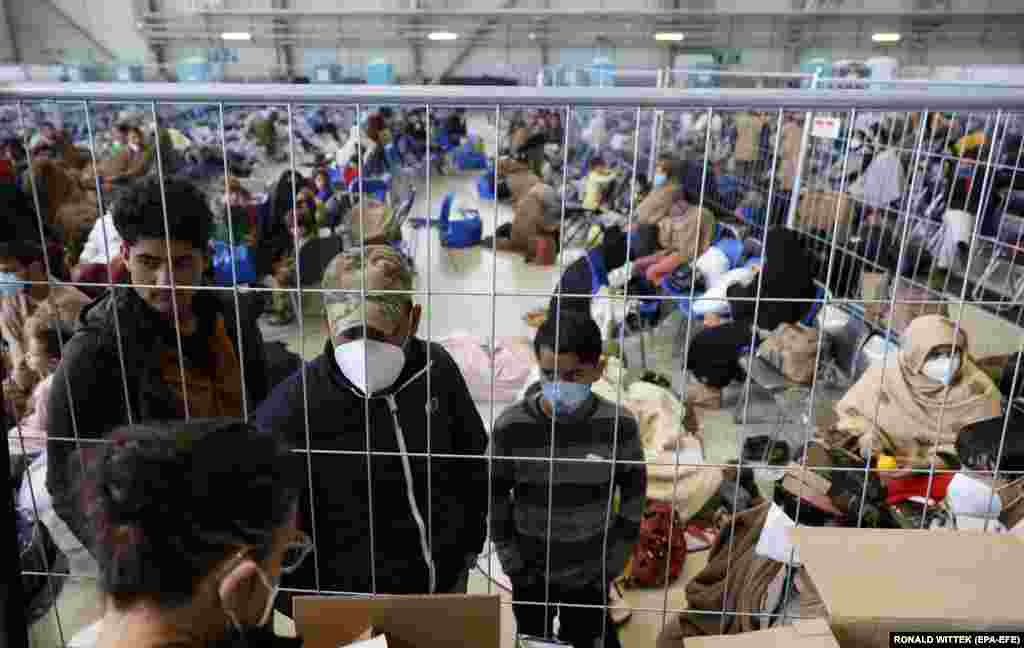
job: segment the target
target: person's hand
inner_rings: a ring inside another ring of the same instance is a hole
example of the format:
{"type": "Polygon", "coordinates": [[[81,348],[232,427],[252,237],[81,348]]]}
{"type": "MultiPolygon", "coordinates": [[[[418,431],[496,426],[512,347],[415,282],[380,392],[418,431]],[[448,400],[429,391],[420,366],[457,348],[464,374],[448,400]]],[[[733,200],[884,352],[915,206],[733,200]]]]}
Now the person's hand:
{"type": "Polygon", "coordinates": [[[722,325],[722,320],[719,314],[712,313],[707,313],[704,318],[704,324],[706,328],[712,328],[722,325]]]}

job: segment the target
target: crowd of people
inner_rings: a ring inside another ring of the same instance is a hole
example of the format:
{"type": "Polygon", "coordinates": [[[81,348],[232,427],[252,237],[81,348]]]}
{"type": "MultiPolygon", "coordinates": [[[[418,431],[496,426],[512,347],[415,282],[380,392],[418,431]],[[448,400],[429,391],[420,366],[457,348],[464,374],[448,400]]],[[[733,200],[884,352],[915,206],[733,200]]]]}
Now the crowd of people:
{"type": "MultiPolygon", "coordinates": [[[[622,267],[629,286],[656,290],[681,272],[718,298],[686,352],[685,407],[703,414],[722,407],[722,389],[744,377],[739,358],[812,311],[818,292],[816,262],[804,236],[783,227],[767,227],[762,251],[740,266],[723,251],[717,223],[731,217],[701,164],[664,155],[625,226],[603,228],[597,243],[565,270],[532,344],[539,379],[486,430],[461,367],[442,345],[419,336],[422,307],[414,300],[416,268],[389,237],[365,234],[329,260],[319,284],[327,338],[321,353],[286,376],[274,378],[260,326],[261,294],[211,289],[211,239],[226,220],[235,228],[225,237],[249,244],[257,277],[270,277],[272,324],[289,324],[298,314],[291,296],[298,246],[338,220],[338,194],[326,169],[317,170],[309,181],[291,169],[279,176],[265,217],[239,180],[227,178],[220,218],[204,193],[188,180],[148,176],[146,133],[126,128],[115,162],[90,172],[66,154],[32,170],[81,192],[108,249],[106,258],[70,272],[64,249],[48,247],[47,234],[82,230],[53,213],[38,219],[31,191],[6,184],[0,238],[0,334],[3,338],[3,390],[12,470],[46,476],[34,482],[35,526],[46,533],[72,576],[99,576],[94,606],[61,612],[64,636],[90,627],[95,646],[298,646],[272,632],[274,610],[291,613],[289,590],[358,594],[464,593],[488,537],[510,582],[519,634],[552,636],[552,604],[560,604],[559,637],[577,648],[620,645],[609,610],[609,588],[635,562],[650,499],[643,421],[596,391],[609,372],[609,340],[591,315],[591,298],[622,267]],[[101,219],[92,200],[117,185],[116,198],[101,219]],[[112,287],[65,285],[67,276],[115,282],[112,287]]],[[[940,314],[926,314],[908,322],[896,360],[869,368],[836,405],[837,423],[814,439],[824,450],[814,467],[895,464],[889,487],[933,498],[932,483],[906,488],[915,470],[972,468],[948,451],[970,427],[1002,416],[999,382],[973,360],[965,331],[940,314]]],[[[512,131],[513,155],[495,163],[515,210],[507,236],[495,231],[495,248],[549,264],[561,244],[563,198],[544,178],[544,145],[566,138],[558,113],[533,113],[512,131]]],[[[712,467],[733,515],[761,514],[766,501],[747,472],[712,467]]],[[[383,110],[356,127],[355,166],[380,164],[394,124],[383,110]]],[[[582,211],[602,212],[617,174],[596,155],[590,159],[582,211]]],[[[695,591],[689,612],[673,616],[662,645],[705,632],[695,591]]],[[[412,112],[401,135],[414,154],[430,147],[421,115],[412,112]]],[[[764,516],[735,525],[730,533],[743,533],[748,558],[765,523],[764,516]]],[[[273,112],[249,128],[275,156],[273,112]]],[[[705,588],[746,577],[746,567],[697,580],[705,588]]],[[[453,111],[446,128],[449,138],[467,138],[464,111],[453,111]]],[[[830,514],[853,516],[864,497],[831,505],[830,514]]],[[[761,613],[709,595],[708,604],[730,612],[761,613]]],[[[48,131],[38,149],[62,147],[60,134],[48,131]]],[[[709,514],[721,530],[720,506],[707,505],[691,512],[709,514]]],[[[711,550],[716,559],[729,534],[714,532],[711,550]]],[[[53,623],[45,612],[34,620],[40,633],[53,623]]],[[[682,434],[700,438],[700,428],[688,425],[682,434]]],[[[940,499],[958,488],[947,480],[940,499]]]]}

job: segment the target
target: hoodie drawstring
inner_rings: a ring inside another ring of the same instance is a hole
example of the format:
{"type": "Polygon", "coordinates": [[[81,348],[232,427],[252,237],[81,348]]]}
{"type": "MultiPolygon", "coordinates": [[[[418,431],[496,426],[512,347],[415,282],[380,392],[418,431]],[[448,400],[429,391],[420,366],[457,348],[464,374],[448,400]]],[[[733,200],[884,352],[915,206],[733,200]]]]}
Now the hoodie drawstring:
{"type": "Polygon", "coordinates": [[[429,593],[433,595],[436,585],[436,579],[435,566],[427,535],[427,530],[414,493],[414,483],[404,435],[398,416],[398,406],[394,394],[389,394],[384,396],[390,410],[393,422],[407,488],[407,495],[411,512],[420,532],[420,541],[423,558],[428,568],[429,576],[429,593]]]}

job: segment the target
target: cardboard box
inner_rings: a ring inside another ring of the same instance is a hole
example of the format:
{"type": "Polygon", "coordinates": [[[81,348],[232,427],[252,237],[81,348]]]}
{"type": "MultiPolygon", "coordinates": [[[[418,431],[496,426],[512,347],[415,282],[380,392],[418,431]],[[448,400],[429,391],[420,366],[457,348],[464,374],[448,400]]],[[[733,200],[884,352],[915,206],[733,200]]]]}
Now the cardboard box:
{"type": "Polygon", "coordinates": [[[888,647],[890,631],[991,631],[1024,629],[1024,608],[1021,604],[1016,566],[1024,563],[1024,539],[1010,535],[978,534],[969,532],[798,527],[789,531],[805,569],[823,599],[833,633],[843,648],[888,647]]]}
{"type": "Polygon", "coordinates": [[[445,648],[456,646],[471,648],[500,648],[500,596],[452,595],[384,596],[372,598],[353,598],[310,596],[294,598],[294,616],[299,636],[303,638],[305,648],[336,648],[359,640],[368,628],[385,635],[389,648],[445,648]]]}
{"type": "Polygon", "coordinates": [[[825,619],[810,619],[796,622],[790,626],[740,634],[685,638],[685,648],[770,648],[774,647],[797,648],[838,648],[839,646],[825,619]]]}

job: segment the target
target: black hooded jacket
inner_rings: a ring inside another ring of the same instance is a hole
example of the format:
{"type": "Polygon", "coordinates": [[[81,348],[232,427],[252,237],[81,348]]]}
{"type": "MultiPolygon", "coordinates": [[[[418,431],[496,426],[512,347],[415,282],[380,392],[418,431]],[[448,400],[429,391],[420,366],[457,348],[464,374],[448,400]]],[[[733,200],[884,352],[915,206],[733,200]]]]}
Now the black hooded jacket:
{"type": "Polygon", "coordinates": [[[487,440],[484,425],[458,366],[440,344],[429,344],[421,340],[412,338],[406,348],[406,364],[393,387],[367,400],[340,371],[330,340],[321,355],[302,370],[277,387],[255,415],[256,426],[279,436],[292,447],[311,450],[312,511],[308,489],[302,494],[301,523],[316,543],[317,560],[308,560],[301,570],[283,581],[285,587],[314,588],[317,584],[314,563],[319,566],[319,589],[336,591],[395,594],[428,592],[428,570],[421,546],[421,536],[412,511],[398,438],[401,433],[407,450],[415,500],[429,535],[436,575],[436,592],[450,591],[467,564],[467,558],[479,554],[484,543],[488,495],[487,440]],[[367,466],[368,440],[374,456],[367,466]]]}

